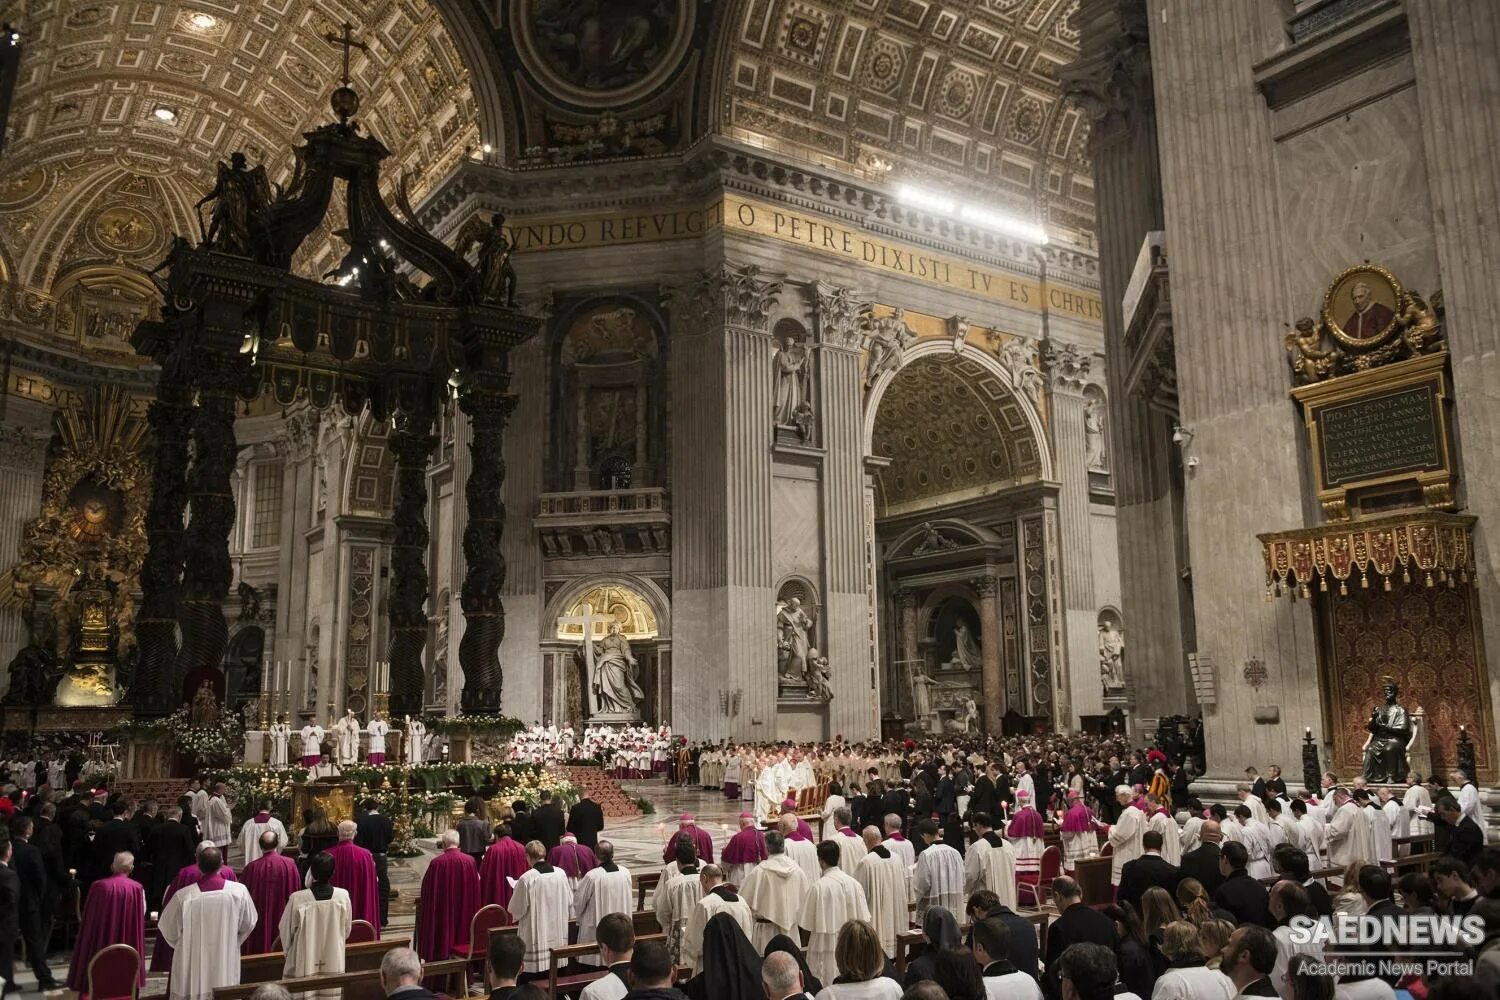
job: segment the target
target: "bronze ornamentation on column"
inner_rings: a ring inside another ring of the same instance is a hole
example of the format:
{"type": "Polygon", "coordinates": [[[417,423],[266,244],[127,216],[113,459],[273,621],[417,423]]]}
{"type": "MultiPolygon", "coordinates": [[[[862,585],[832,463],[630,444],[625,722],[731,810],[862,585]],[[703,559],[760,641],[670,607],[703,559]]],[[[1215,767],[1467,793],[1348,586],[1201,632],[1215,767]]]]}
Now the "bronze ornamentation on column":
{"type": "Polygon", "coordinates": [[[466,628],[458,650],[464,679],[460,708],[467,714],[499,712],[502,698],[502,674],[498,652],[504,633],[504,612],[500,595],[507,569],[500,545],[506,512],[500,495],[505,475],[503,452],[504,429],[517,400],[506,391],[509,376],[481,372],[460,396],[460,408],[471,418],[471,470],[465,489],[468,518],[463,543],[468,571],[460,593],[466,628]]]}
{"type": "Polygon", "coordinates": [[[438,442],[433,428],[433,408],[425,399],[411,410],[399,414],[388,444],[396,458],[395,493],[393,508],[394,539],[391,552],[391,589],[389,606],[392,632],[390,651],[390,712],[396,716],[419,713],[422,708],[425,674],[422,659],[428,628],[426,609],[429,585],[426,558],[430,534],[426,520],[428,499],[427,468],[438,442]]]}

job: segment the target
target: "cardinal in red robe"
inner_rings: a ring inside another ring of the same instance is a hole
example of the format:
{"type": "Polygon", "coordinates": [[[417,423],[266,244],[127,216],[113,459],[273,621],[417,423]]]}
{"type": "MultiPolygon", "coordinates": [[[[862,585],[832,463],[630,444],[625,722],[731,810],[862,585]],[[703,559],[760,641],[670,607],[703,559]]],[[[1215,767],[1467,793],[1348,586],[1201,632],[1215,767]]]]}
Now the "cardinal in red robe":
{"type": "MultiPolygon", "coordinates": [[[[68,988],[81,994],[87,990],[87,967],[90,960],[103,948],[120,943],[131,945],[139,954],[144,955],[144,934],[146,905],[143,885],[130,878],[134,860],[126,851],[115,856],[109,877],[93,882],[87,894],[66,983],[68,988]]],[[[143,962],[138,977],[138,986],[144,987],[146,980],[143,962]]]]}
{"type": "Polygon", "coordinates": [[[353,843],[357,830],[356,823],[346,820],[338,825],[339,842],[326,850],[335,862],[334,872],[330,882],[334,887],[346,889],[350,897],[353,919],[368,921],[375,929],[378,938],[381,925],[379,911],[379,896],[375,866],[371,852],[353,843]]]}
{"type": "MultiPolygon", "coordinates": [[[[163,911],[175,893],[191,884],[197,884],[204,876],[196,860],[192,863],[181,868],[163,895],[162,905],[163,911]]],[[[174,950],[162,937],[158,929],[150,963],[150,972],[171,972],[174,950]]],[[[238,881],[234,872],[228,864],[222,864],[216,874],[227,881],[238,881]]],[[[203,841],[196,847],[196,854],[200,855],[205,848],[217,846],[210,841],[203,841]]]]}
{"type": "Polygon", "coordinates": [[[678,832],[666,841],[663,852],[663,862],[668,863],[676,858],[676,841],[681,837],[687,836],[694,844],[701,864],[713,864],[713,840],[708,831],[696,826],[695,817],[690,812],[680,815],[678,832]]]}
{"type": "Polygon", "coordinates": [[[514,890],[507,878],[519,879],[529,868],[524,845],[512,838],[510,826],[501,823],[495,830],[496,838],[484,856],[480,871],[481,885],[481,900],[483,904],[496,903],[508,909],[514,890]]]}
{"type": "Polygon", "coordinates": [[[577,838],[572,834],[565,834],[558,846],[549,851],[548,863],[561,870],[573,881],[580,879],[589,871],[598,866],[599,862],[592,849],[578,843],[577,838]]]}
{"type": "Polygon", "coordinates": [[[255,905],[258,916],[257,924],[241,947],[242,954],[261,954],[275,950],[273,946],[288,899],[302,887],[297,864],[294,860],[283,855],[278,848],[278,835],[272,830],[266,830],[260,835],[261,856],[244,867],[242,877],[255,905]]]}
{"type": "MultiPolygon", "coordinates": [[[[439,839],[441,850],[430,862],[423,877],[417,919],[417,953],[424,962],[443,960],[453,955],[455,946],[469,943],[471,923],[480,905],[480,887],[479,874],[473,858],[459,850],[459,838],[457,830],[447,830],[439,839]]],[[[480,954],[484,954],[489,942],[480,942],[480,954]]]]}

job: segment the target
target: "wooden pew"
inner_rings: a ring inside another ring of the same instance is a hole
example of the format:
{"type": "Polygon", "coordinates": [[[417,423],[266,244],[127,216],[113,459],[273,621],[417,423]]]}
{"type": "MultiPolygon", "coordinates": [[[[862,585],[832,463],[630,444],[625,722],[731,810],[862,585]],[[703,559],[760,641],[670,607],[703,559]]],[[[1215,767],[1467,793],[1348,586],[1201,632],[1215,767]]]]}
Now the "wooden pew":
{"type": "MultiPolygon", "coordinates": [[[[551,997],[555,1000],[565,995],[577,994],[590,983],[604,976],[608,970],[601,967],[564,975],[559,968],[565,969],[577,959],[599,953],[598,943],[586,943],[551,949],[547,985],[551,997]]],[[[636,944],[646,941],[659,941],[666,943],[666,934],[656,933],[636,937],[636,944]]]]}
{"type": "Polygon", "coordinates": [[[653,893],[659,885],[661,874],[659,872],[639,873],[634,875],[637,895],[637,911],[644,911],[646,907],[646,900],[648,889],[653,893]]]}
{"type": "MultiPolygon", "coordinates": [[[[377,968],[335,974],[279,981],[293,995],[318,991],[339,990],[343,1000],[386,1000],[377,963],[377,968]]],[[[460,959],[451,959],[423,964],[424,979],[462,977],[467,962],[460,959]]],[[[216,988],[213,992],[215,1000],[248,1000],[261,983],[242,980],[241,984],[216,988]]]]}
{"type": "MultiPolygon", "coordinates": [[[[653,910],[642,910],[631,913],[633,927],[638,938],[660,935],[663,931],[653,910]]],[[[493,928],[490,933],[492,938],[500,935],[517,934],[519,929],[516,924],[493,928]]],[[[568,938],[570,945],[577,942],[578,932],[577,920],[573,919],[569,921],[568,938]]]]}
{"type": "MultiPolygon", "coordinates": [[[[896,956],[893,962],[898,975],[904,977],[906,969],[914,951],[920,947],[925,947],[925,937],[920,929],[912,929],[898,934],[896,941],[896,956]]],[[[1022,911],[1017,914],[1027,919],[1037,929],[1039,950],[1038,955],[1045,955],[1050,915],[1043,911],[1022,911]]],[[[967,938],[971,924],[962,922],[959,928],[961,936],[967,938]]]]}
{"type": "MultiPolygon", "coordinates": [[[[346,974],[378,969],[386,953],[398,947],[409,947],[411,943],[409,936],[392,936],[380,940],[345,946],[346,974]]],[[[241,984],[257,984],[281,980],[285,964],[285,953],[280,951],[242,956],[241,961],[241,984]]]]}
{"type": "Polygon", "coordinates": [[[1445,855],[1435,851],[1413,855],[1398,859],[1390,864],[1392,877],[1395,878],[1409,871],[1427,872],[1432,863],[1445,855]]]}
{"type": "Polygon", "coordinates": [[[1073,876],[1082,893],[1082,902],[1092,908],[1111,904],[1114,899],[1113,887],[1111,882],[1112,866],[1112,859],[1107,856],[1078,860],[1073,876]]]}

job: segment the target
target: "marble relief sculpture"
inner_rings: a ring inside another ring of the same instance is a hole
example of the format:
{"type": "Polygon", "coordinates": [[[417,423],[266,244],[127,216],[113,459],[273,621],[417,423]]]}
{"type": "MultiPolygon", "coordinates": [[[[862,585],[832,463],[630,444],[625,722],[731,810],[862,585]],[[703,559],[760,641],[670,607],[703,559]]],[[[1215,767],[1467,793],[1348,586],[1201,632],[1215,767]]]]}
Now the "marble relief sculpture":
{"type": "Polygon", "coordinates": [[[808,687],[810,697],[816,700],[826,702],[833,698],[828,656],[822,655],[816,648],[809,648],[804,679],[808,687]]]}
{"type": "Polygon", "coordinates": [[[885,373],[899,369],[905,351],[909,345],[917,339],[906,323],[904,309],[897,308],[892,315],[870,320],[870,327],[864,383],[867,390],[885,373]]]}
{"type": "Polygon", "coordinates": [[[971,673],[982,668],[982,655],[980,643],[976,640],[968,625],[963,622],[957,622],[954,627],[955,647],[951,664],[971,673]]]}
{"type": "Polygon", "coordinates": [[[1087,468],[1093,471],[1106,471],[1108,467],[1108,460],[1105,435],[1105,402],[1102,397],[1089,395],[1084,403],[1084,425],[1087,468]]]}

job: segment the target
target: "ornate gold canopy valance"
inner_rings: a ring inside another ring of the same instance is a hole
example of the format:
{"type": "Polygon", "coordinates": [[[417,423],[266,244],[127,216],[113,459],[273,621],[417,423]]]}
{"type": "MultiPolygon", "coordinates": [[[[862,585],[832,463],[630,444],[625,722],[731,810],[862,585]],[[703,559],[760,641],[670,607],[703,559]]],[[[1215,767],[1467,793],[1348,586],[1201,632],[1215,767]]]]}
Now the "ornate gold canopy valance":
{"type": "Polygon", "coordinates": [[[1309,597],[1314,583],[1324,593],[1335,583],[1340,594],[1347,594],[1350,580],[1367,589],[1373,576],[1389,591],[1393,577],[1409,584],[1414,578],[1428,587],[1466,584],[1474,570],[1473,527],[1478,518],[1437,511],[1419,511],[1260,535],[1263,546],[1267,600],[1286,592],[1291,596],[1309,597]]]}

